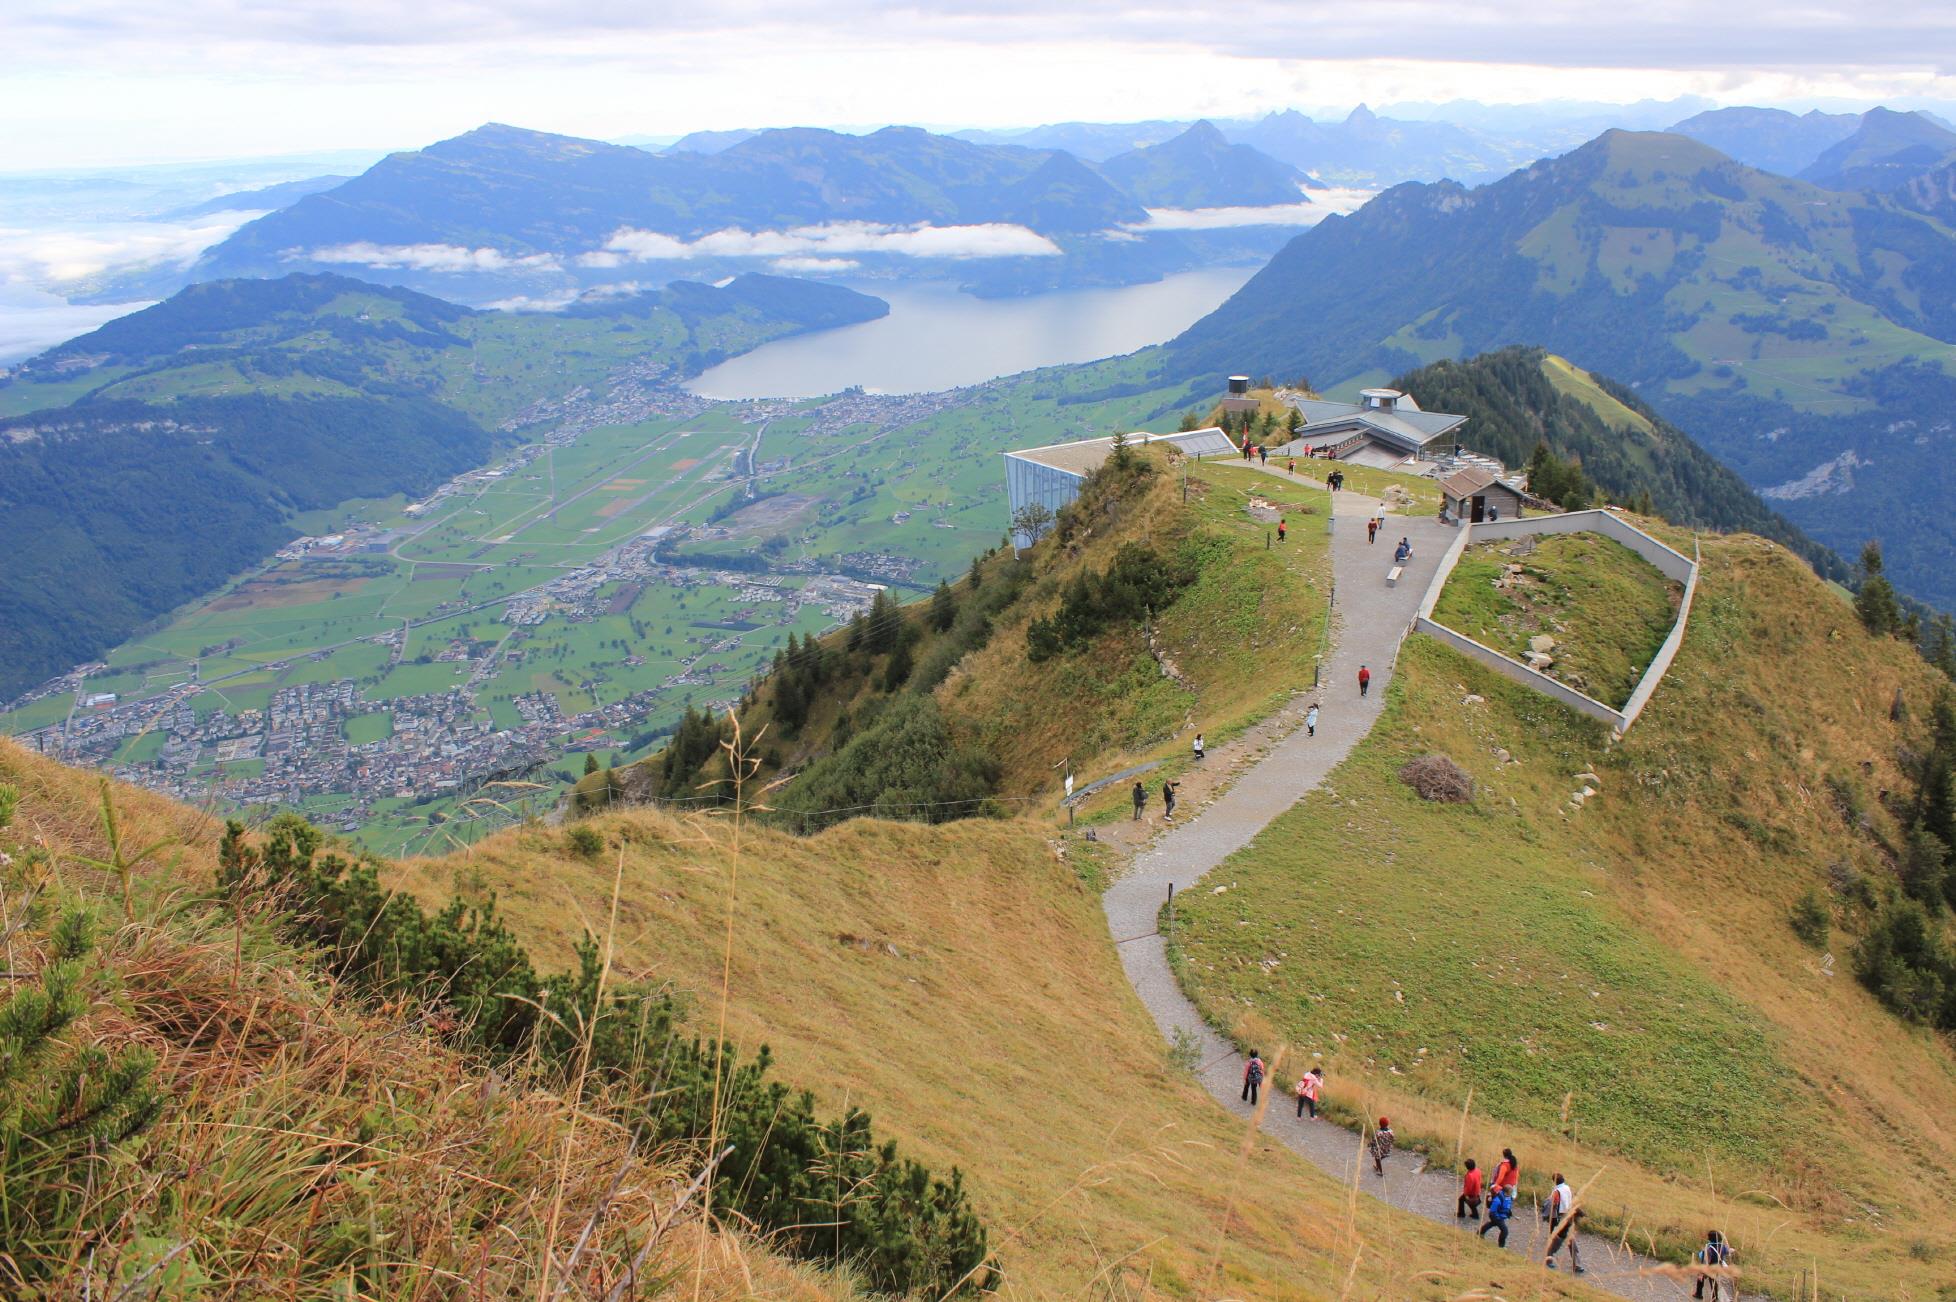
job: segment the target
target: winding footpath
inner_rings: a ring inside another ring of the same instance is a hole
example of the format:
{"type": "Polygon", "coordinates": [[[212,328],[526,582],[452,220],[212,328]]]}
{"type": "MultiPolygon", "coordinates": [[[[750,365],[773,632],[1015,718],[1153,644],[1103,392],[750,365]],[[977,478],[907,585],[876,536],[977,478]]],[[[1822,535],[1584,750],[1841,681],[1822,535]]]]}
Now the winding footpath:
{"type": "MultiPolygon", "coordinates": [[[[1254,1110],[1239,1099],[1244,1057],[1207,1025],[1172,973],[1156,923],[1171,884],[1177,894],[1198,886],[1204,876],[1325,779],[1370,730],[1381,711],[1398,649],[1453,532],[1434,519],[1389,515],[1376,543],[1367,544],[1365,521],[1379,506],[1378,498],[1348,491],[1335,494],[1331,551],[1336,592],[1335,639],[1320,688],[1321,712],[1315,738],[1300,726],[1309,697],[1300,694],[1286,710],[1296,728],[1213,802],[1160,836],[1104,894],[1103,907],[1127,977],[1168,1041],[1181,1032],[1200,1048],[1199,1080],[1219,1105],[1246,1121],[1254,1110]],[[1385,586],[1394,548],[1401,537],[1411,538],[1414,556],[1397,587],[1385,586]],[[1356,679],[1361,663],[1372,669],[1370,695],[1361,700],[1356,679]]],[[[1280,1089],[1267,1099],[1261,1129],[1332,1176],[1396,1207],[1441,1223],[1455,1223],[1456,1175],[1427,1169],[1420,1154],[1394,1152],[1381,1179],[1359,1160],[1360,1137],[1332,1122],[1293,1119],[1294,1101],[1280,1089]]],[[[1649,1272],[1660,1264],[1611,1240],[1588,1234],[1579,1237],[1587,1284],[1624,1298],[1652,1302],[1690,1296],[1687,1283],[1649,1272]]],[[[1532,1207],[1517,1203],[1508,1247],[1538,1264],[1547,1236],[1532,1207]]],[[[1566,1251],[1557,1266],[1567,1272],[1566,1251]]]]}

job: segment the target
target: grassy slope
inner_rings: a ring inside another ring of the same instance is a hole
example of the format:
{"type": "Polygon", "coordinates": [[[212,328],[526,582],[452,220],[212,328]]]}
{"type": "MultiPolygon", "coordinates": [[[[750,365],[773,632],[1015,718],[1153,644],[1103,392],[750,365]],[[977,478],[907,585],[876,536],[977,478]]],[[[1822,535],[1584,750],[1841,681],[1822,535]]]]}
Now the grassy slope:
{"type": "Polygon", "coordinates": [[[1515,659],[1525,660],[1531,637],[1544,633],[1556,639],[1549,675],[1606,704],[1619,707],[1628,699],[1673,625],[1681,588],[1623,545],[1593,532],[1476,544],[1465,550],[1442,592],[1434,616],[1437,621],[1515,659]],[[1494,587],[1510,563],[1524,567],[1512,587],[1494,587]]]}
{"type": "MultiPolygon", "coordinates": [[[[1004,1297],[1342,1297],[1352,1248],[1345,1191],[1264,1140],[1240,1155],[1241,1135],[1167,1059],[1154,1028],[1122,978],[1095,897],[1040,831],[1022,822],[976,821],[932,827],[860,820],[805,840],[748,828],[736,856],[728,820],[682,821],[640,808],[587,822],[605,836],[606,851],[591,861],[567,854],[559,831],[517,828],[480,843],[471,855],[403,864],[398,880],[430,901],[457,887],[495,890],[519,931],[550,959],[566,953],[584,919],[604,918],[616,872],[622,887],[618,944],[621,965],[690,995],[697,1026],[718,1018],[723,945],[732,945],[728,1030],[743,1044],[770,1043],[784,1080],[812,1086],[826,1103],[862,1105],[922,1160],[963,1169],[1005,1263],[1004,1297]]],[[[1361,1198],[1354,1223],[1365,1247],[1352,1296],[1453,1298],[1468,1284],[1506,1277],[1496,1257],[1450,1229],[1398,1217],[1361,1198]]]]}
{"type": "Polygon", "coordinates": [[[1797,1265],[1817,1256],[1830,1283],[1856,1296],[1933,1296],[1931,1261],[1956,1249],[1956,1055],[1881,1011],[1846,972],[1851,938],[1835,931],[1833,960],[1799,945],[1785,922],[1790,903],[1812,885],[1826,889],[1831,864],[1882,876],[1896,830],[1875,793],[1906,788],[1894,761],[1909,732],[1887,718],[1897,688],[1920,715],[1935,676],[1901,644],[1866,639],[1851,612],[1783,551],[1752,537],[1710,539],[1684,650],[1637,727],[1612,749],[1601,730],[1421,638],[1405,648],[1387,717],[1327,784],[1216,873],[1227,893],[1195,896],[1182,915],[1186,974],[1199,1001],[1245,1036],[1326,1054],[1333,1082],[1450,1155],[1463,1100],[1474,1089],[1468,1152],[1487,1155],[1512,1142],[1532,1169],[1605,1170],[1594,1205],[1629,1219],[1632,1234],[1682,1246],[1708,1222],[1726,1225],[1767,1284],[1789,1289],[1797,1265]],[[1438,749],[1465,765],[1479,783],[1471,806],[1422,805],[1394,776],[1405,759],[1438,749]],[[1578,812],[1567,804],[1577,771],[1601,774],[1601,793],[1578,812]],[[1843,818],[1831,781],[1868,812],[1870,832],[1843,818]]]}
{"type": "MultiPolygon", "coordinates": [[[[956,730],[981,744],[1001,765],[1001,792],[1014,798],[1057,792],[1059,767],[1070,759],[1082,784],[1145,758],[1180,757],[1195,728],[1217,745],[1268,713],[1310,678],[1311,655],[1321,646],[1328,570],[1328,512],[1324,494],[1301,474],[1291,483],[1230,463],[1190,463],[1185,504],[1180,469],[1165,468],[1137,495],[1114,505],[1069,542],[1050,537],[1028,553],[1034,577],[1024,593],[995,620],[990,643],[961,662],[935,693],[956,730]],[[1085,649],[1036,665],[1025,660],[1025,627],[1057,606],[1062,588],[1082,569],[1102,569],[1127,541],[1148,541],[1165,553],[1186,543],[1198,559],[1197,578],[1156,621],[1156,647],[1183,677],[1179,682],[1164,676],[1139,628],[1112,629],[1085,649]],[[1264,541],[1276,526],[1273,508],[1288,522],[1288,540],[1281,548],[1264,541]]],[[[793,771],[827,751],[838,719],[846,713],[857,720],[882,694],[879,684],[887,655],[867,661],[867,672],[827,683],[799,732],[787,735],[774,721],[772,688],[764,683],[742,715],[742,728],[793,771]]],[[[919,665],[929,662],[940,637],[923,622],[927,599],[906,608],[921,633],[912,656],[919,665]]],[[[824,639],[833,648],[844,644],[843,630],[824,639]]],[[[591,776],[578,784],[588,792],[603,782],[591,776]]],[[[769,763],[758,774],[764,782],[779,770],[769,763]]]]}
{"type": "Polygon", "coordinates": [[[1311,657],[1321,646],[1329,570],[1329,505],[1320,487],[1284,481],[1226,461],[1192,467],[1185,506],[1178,476],[1159,475],[1145,499],[1096,520],[1074,545],[1043,541],[1036,554],[1040,577],[1025,599],[1001,621],[990,645],[964,662],[939,693],[946,710],[974,731],[1005,764],[1004,788],[1014,795],[1053,788],[1056,765],[1070,758],[1083,782],[1151,757],[1180,758],[1193,731],[1203,729],[1210,744],[1220,744],[1282,703],[1294,688],[1309,683],[1311,657]],[[1182,676],[1182,684],[1164,677],[1139,629],[1115,630],[1087,649],[1034,666],[1025,659],[1025,626],[1057,605],[1059,591],[1081,567],[1100,567],[1127,540],[1148,540],[1165,550],[1188,539],[1201,561],[1198,579],[1156,620],[1156,647],[1182,676]],[[1280,548],[1265,543],[1275,524],[1250,508],[1252,498],[1276,508],[1288,522],[1288,541],[1280,548]]]}
{"type": "MultiPolygon", "coordinates": [[[[432,1038],[416,1009],[363,1010],[253,920],[241,928],[196,893],[213,876],[219,827],[206,815],[132,787],[113,788],[125,847],[169,843],[138,871],[132,918],[125,922],[115,886],[74,857],[106,858],[96,777],[39,758],[0,738],[0,780],[22,796],[12,828],[0,828],[0,846],[22,863],[28,844],[44,844],[56,858],[41,903],[91,902],[102,922],[103,984],[65,1038],[72,1044],[144,1045],[159,1056],[154,1079],[169,1098],[159,1120],[93,1175],[95,1196],[124,1207],[106,1232],[6,1244],[46,1271],[45,1291],[21,1290],[0,1256],[0,1292],[12,1297],[132,1296],[160,1288],[164,1297],[345,1298],[350,1280],[365,1298],[434,1296],[462,1274],[481,1298],[537,1297],[546,1241],[563,1260],[616,1175],[623,1189],[582,1259],[581,1285],[603,1291],[628,1261],[651,1220],[672,1205],[692,1173],[687,1153],[630,1153],[627,1137],[599,1114],[571,1109],[562,1096],[497,1079],[432,1038]]],[[[703,1297],[854,1298],[848,1282],[778,1260],[764,1250],[682,1218],[648,1261],[651,1281],[698,1278],[703,1297]]],[[[17,931],[30,885],[0,874],[0,898],[9,908],[8,966],[31,974],[42,964],[36,926],[17,931]]]]}

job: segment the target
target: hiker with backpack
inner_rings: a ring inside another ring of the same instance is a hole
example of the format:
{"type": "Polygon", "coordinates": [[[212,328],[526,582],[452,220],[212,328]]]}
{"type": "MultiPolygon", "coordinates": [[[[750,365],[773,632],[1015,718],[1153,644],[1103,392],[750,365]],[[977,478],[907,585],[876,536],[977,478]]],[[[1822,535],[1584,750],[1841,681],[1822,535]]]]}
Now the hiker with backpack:
{"type": "Polygon", "coordinates": [[[1496,1185],[1489,1196],[1487,1221],[1478,1229],[1478,1235],[1483,1237],[1491,1230],[1498,1230],[1498,1247],[1505,1248],[1508,1240],[1509,1223],[1513,1213],[1514,1191],[1506,1186],[1496,1185]]]}
{"type": "MultiPolygon", "coordinates": [[[[1700,1264],[1710,1267],[1729,1267],[1733,1252],[1719,1229],[1712,1229],[1707,1232],[1705,1245],[1695,1254],[1695,1260],[1700,1264]]],[[[1702,1301],[1705,1295],[1705,1288],[1709,1283],[1712,1302],[1718,1302],[1721,1291],[1721,1277],[1713,1274],[1699,1274],[1696,1278],[1693,1297],[1702,1301]]]]}
{"type": "Polygon", "coordinates": [[[1295,1089],[1297,1101],[1297,1117],[1301,1119],[1304,1115],[1307,1107],[1313,1120],[1317,1119],[1317,1105],[1322,1090],[1324,1078],[1321,1068],[1314,1066],[1302,1074],[1298,1080],[1295,1089]]]}
{"type": "Polygon", "coordinates": [[[1483,1177],[1474,1159],[1466,1159],[1462,1183],[1456,1206],[1456,1219],[1479,1220],[1483,1188],[1483,1177]]]}
{"type": "Polygon", "coordinates": [[[1164,815],[1164,820],[1172,820],[1176,802],[1176,790],[1179,784],[1171,780],[1164,780],[1161,790],[1165,810],[1164,815]]]}
{"type": "Polygon", "coordinates": [[[1264,1080],[1266,1068],[1259,1052],[1254,1050],[1245,1066],[1241,1099],[1255,1107],[1258,1102],[1261,1084],[1264,1080]]]}
{"type": "Polygon", "coordinates": [[[1555,1258],[1558,1251],[1566,1244],[1574,1275],[1587,1273],[1581,1263],[1576,1228],[1583,1211],[1575,1203],[1574,1193],[1562,1173],[1556,1173],[1553,1188],[1543,1210],[1543,1221],[1553,1227],[1544,1262],[1546,1269],[1557,1269],[1555,1258]]]}
{"type": "Polygon", "coordinates": [[[1142,818],[1147,800],[1147,792],[1145,786],[1137,779],[1132,789],[1131,796],[1133,808],[1133,820],[1138,821],[1142,818]]]}
{"type": "Polygon", "coordinates": [[[1375,1174],[1382,1177],[1384,1173],[1383,1163],[1392,1152],[1395,1138],[1387,1117],[1381,1116],[1378,1120],[1378,1126],[1372,1138],[1370,1148],[1375,1168],[1375,1174]]]}

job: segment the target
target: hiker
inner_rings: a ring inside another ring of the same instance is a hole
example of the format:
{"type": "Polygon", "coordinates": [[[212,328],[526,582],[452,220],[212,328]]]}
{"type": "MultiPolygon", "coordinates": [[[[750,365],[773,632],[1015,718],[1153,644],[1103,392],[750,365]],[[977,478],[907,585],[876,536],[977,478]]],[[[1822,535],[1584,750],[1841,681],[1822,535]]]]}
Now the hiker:
{"type": "Polygon", "coordinates": [[[1307,729],[1307,736],[1314,737],[1319,715],[1319,705],[1314,701],[1308,708],[1305,718],[1307,729]]]}
{"type": "Polygon", "coordinates": [[[1497,1164],[1491,1187],[1496,1190],[1506,1189],[1511,1196],[1518,1187],[1519,1171],[1518,1161],[1510,1148],[1504,1148],[1501,1162],[1497,1164]]]}
{"type": "Polygon", "coordinates": [[[1506,1248],[1514,1202],[1514,1193],[1511,1188],[1497,1184],[1490,1194],[1488,1206],[1488,1220],[1479,1228],[1478,1235],[1484,1237],[1489,1230],[1498,1230],[1498,1247],[1506,1248]]]}
{"type": "Polygon", "coordinates": [[[1161,792],[1165,809],[1164,820],[1172,820],[1176,799],[1176,788],[1178,784],[1174,781],[1164,779],[1161,792]]]}
{"type": "Polygon", "coordinates": [[[1412,550],[1410,546],[1409,538],[1402,537],[1395,551],[1394,559],[1396,564],[1404,564],[1412,558],[1412,550]]]}
{"type": "MultiPolygon", "coordinates": [[[[1714,1267],[1729,1266],[1732,1254],[1730,1246],[1718,1229],[1712,1229],[1707,1232],[1705,1244],[1696,1254],[1694,1259],[1701,1264],[1714,1267]]],[[[1712,1302],[1717,1302],[1721,1291],[1720,1276],[1708,1274],[1698,1274],[1693,1295],[1695,1299],[1703,1299],[1706,1285],[1710,1285],[1712,1302]]]]}
{"type": "Polygon", "coordinates": [[[1197,763],[1203,760],[1206,754],[1204,736],[1199,731],[1194,738],[1192,745],[1193,758],[1197,763]]]}
{"type": "Polygon", "coordinates": [[[1258,445],[1257,452],[1258,453],[1259,465],[1267,465],[1267,459],[1268,453],[1267,448],[1263,445],[1258,445]]]}
{"type": "Polygon", "coordinates": [[[1142,818],[1147,800],[1147,793],[1143,784],[1138,780],[1134,783],[1131,795],[1133,808],[1133,821],[1138,821],[1142,818]]]}
{"type": "Polygon", "coordinates": [[[1487,518],[1490,523],[1499,521],[1499,513],[1498,506],[1489,505],[1487,518]]]}
{"type": "Polygon", "coordinates": [[[1253,459],[1255,452],[1254,447],[1246,437],[1243,445],[1242,452],[1243,459],[1247,462],[1253,459]]]}
{"type": "Polygon", "coordinates": [[[1466,1219],[1479,1220],[1483,1188],[1483,1177],[1474,1159],[1470,1158],[1466,1160],[1461,1187],[1456,1206],[1456,1219],[1466,1219]]]}
{"type": "Polygon", "coordinates": [[[1297,1117],[1302,1118],[1308,1105],[1311,1118],[1315,1120],[1317,1116],[1317,1106],[1323,1084],[1322,1069],[1314,1066],[1302,1074],[1296,1083],[1297,1117]]]}
{"type": "Polygon", "coordinates": [[[1361,699],[1369,694],[1369,686],[1372,676],[1368,666],[1362,664],[1358,674],[1358,682],[1361,699]]]}
{"type": "Polygon", "coordinates": [[[1265,1075],[1265,1065],[1258,1051],[1253,1051],[1245,1067],[1241,1099],[1255,1107],[1258,1103],[1260,1087],[1265,1075]]]}
{"type": "Polygon", "coordinates": [[[1293,476],[1295,475],[1295,456],[1293,455],[1287,459],[1287,465],[1286,467],[1287,473],[1293,476]]]}
{"type": "Polygon", "coordinates": [[[1368,537],[1368,544],[1375,543],[1377,534],[1379,527],[1379,521],[1375,518],[1370,518],[1367,523],[1368,537]]]}
{"type": "Polygon", "coordinates": [[[1384,1173],[1383,1163],[1393,1150],[1394,1136],[1387,1117],[1381,1116],[1371,1142],[1371,1152],[1375,1168],[1375,1174],[1382,1177],[1384,1173]]]}
{"type": "Polygon", "coordinates": [[[1547,1269],[1556,1269],[1555,1254],[1566,1244],[1574,1275],[1587,1273],[1581,1263],[1575,1228],[1582,1214],[1580,1208],[1575,1206],[1574,1194],[1562,1173],[1555,1173],[1554,1186],[1544,1210],[1544,1221],[1554,1227],[1548,1245],[1544,1263],[1547,1269]]]}
{"type": "Polygon", "coordinates": [[[1277,526],[1277,541],[1281,544],[1286,540],[1287,532],[1287,520],[1280,516],[1277,526]]]}

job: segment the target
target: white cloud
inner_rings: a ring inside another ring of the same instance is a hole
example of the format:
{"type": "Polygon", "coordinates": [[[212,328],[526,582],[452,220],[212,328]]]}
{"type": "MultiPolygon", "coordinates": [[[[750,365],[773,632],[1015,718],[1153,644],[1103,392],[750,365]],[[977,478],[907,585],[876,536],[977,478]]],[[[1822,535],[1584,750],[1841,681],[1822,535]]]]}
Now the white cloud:
{"type": "Polygon", "coordinates": [[[44,349],[90,331],[107,321],[150,305],[144,302],[101,305],[70,305],[56,295],[19,287],[12,289],[0,289],[0,366],[36,354],[44,349]]]}
{"type": "Polygon", "coordinates": [[[1373,196],[1373,191],[1342,188],[1311,191],[1308,202],[1288,205],[1225,207],[1193,209],[1150,209],[1147,222],[1130,224],[1125,229],[1131,231],[1206,230],[1261,226],[1313,226],[1330,214],[1354,212],[1373,196]]]}
{"type": "Polygon", "coordinates": [[[562,269],[559,259],[553,254],[512,255],[487,247],[474,248],[445,244],[384,245],[364,241],[310,249],[285,251],[287,260],[437,272],[469,272],[552,271],[562,269]]]}
{"type": "Polygon", "coordinates": [[[854,259],[805,256],[778,258],[769,265],[771,270],[785,274],[832,274],[857,269],[862,265],[854,259]]]}
{"type": "Polygon", "coordinates": [[[152,265],[189,266],[204,249],[223,239],[259,213],[228,213],[182,222],[119,222],[33,229],[0,227],[0,284],[26,284],[44,288],[92,279],[112,271],[152,265]]]}
{"type": "Polygon", "coordinates": [[[705,257],[825,258],[845,254],[883,254],[916,258],[964,260],[981,258],[1060,255],[1061,249],[1048,238],[1023,226],[1001,223],[949,226],[896,226],[856,221],[764,231],[727,228],[688,242],[663,233],[623,227],[608,239],[603,249],[580,256],[580,265],[611,268],[627,261],[639,262],[680,260],[705,257]]]}
{"type": "Polygon", "coordinates": [[[515,313],[560,312],[578,300],[579,296],[573,289],[539,296],[518,295],[490,302],[486,306],[492,309],[515,313]]]}

